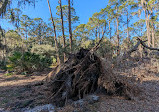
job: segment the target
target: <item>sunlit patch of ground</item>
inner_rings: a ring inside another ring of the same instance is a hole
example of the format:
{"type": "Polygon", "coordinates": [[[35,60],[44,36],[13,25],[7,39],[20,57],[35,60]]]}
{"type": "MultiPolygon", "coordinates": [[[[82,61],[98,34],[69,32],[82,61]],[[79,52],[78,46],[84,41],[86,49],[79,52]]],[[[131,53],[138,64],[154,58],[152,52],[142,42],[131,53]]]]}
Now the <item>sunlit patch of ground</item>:
{"type": "Polygon", "coordinates": [[[49,72],[43,73],[38,73],[41,75],[24,76],[26,75],[17,75],[5,76],[4,73],[1,72],[0,75],[0,108],[4,108],[8,110],[14,110],[19,108],[23,108],[27,106],[31,106],[31,107],[35,106],[39,104],[43,104],[43,102],[44,96],[42,92],[41,94],[41,89],[42,89],[41,85],[37,85],[44,79],[46,79],[45,78],[48,73],[49,72]]]}

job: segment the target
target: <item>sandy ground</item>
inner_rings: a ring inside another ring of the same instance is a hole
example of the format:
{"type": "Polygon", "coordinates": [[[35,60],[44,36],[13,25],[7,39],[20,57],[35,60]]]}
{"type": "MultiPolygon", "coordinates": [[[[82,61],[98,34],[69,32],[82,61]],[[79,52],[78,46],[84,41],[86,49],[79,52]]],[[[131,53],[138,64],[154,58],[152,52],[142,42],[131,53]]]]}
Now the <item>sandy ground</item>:
{"type": "Polygon", "coordinates": [[[135,98],[132,100],[127,100],[123,99],[120,97],[114,97],[110,99],[109,97],[103,97],[99,105],[100,106],[99,110],[101,111],[99,112],[159,112],[159,78],[157,77],[153,79],[155,80],[148,79],[148,78],[144,80],[142,84],[141,83],[140,88],[142,88],[142,92],[135,98]]]}
{"type": "Polygon", "coordinates": [[[44,96],[41,92],[40,90],[42,89],[40,84],[41,82],[46,76],[48,72],[46,73],[36,73],[36,75],[28,76],[23,75],[19,75],[5,76],[2,70],[0,73],[0,108],[5,108],[5,110],[10,110],[8,111],[15,110],[20,108],[29,107],[34,107],[34,106],[43,104],[44,96]]]}
{"type": "MultiPolygon", "coordinates": [[[[127,100],[121,97],[113,96],[100,95],[100,99],[99,102],[92,104],[87,105],[86,107],[87,109],[82,111],[85,112],[159,112],[159,77],[156,66],[155,66],[151,64],[146,64],[144,63],[132,68],[128,68],[124,70],[116,71],[123,75],[136,78],[139,82],[136,86],[138,86],[141,90],[141,92],[135,97],[131,100],[127,100]]],[[[4,108],[7,110],[15,112],[21,111],[16,109],[28,107],[34,107],[38,105],[43,105],[44,103],[44,94],[40,92],[42,88],[39,84],[40,80],[41,81],[46,77],[47,73],[36,73],[36,75],[29,76],[29,77],[22,75],[4,76],[4,74],[1,70],[0,75],[0,108],[4,108]],[[17,111],[12,111],[15,110],[17,111]]],[[[63,112],[72,112],[72,107],[70,110],[65,108],[63,112]]]]}

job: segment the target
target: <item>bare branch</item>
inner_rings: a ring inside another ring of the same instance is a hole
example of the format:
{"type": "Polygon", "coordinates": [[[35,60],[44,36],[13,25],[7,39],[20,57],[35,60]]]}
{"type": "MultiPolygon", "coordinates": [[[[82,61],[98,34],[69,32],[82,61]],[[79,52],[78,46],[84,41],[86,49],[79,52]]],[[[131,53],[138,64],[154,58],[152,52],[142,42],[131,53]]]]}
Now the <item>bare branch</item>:
{"type": "Polygon", "coordinates": [[[102,34],[102,38],[99,40],[98,44],[91,49],[91,51],[96,51],[99,47],[100,43],[101,43],[104,37],[104,35],[106,31],[106,22],[105,24],[105,28],[102,34]]]}
{"type": "Polygon", "coordinates": [[[150,50],[155,50],[159,51],[159,49],[157,48],[153,48],[148,46],[143,42],[145,41],[143,41],[139,38],[136,39],[141,43],[142,46],[150,50]]]}

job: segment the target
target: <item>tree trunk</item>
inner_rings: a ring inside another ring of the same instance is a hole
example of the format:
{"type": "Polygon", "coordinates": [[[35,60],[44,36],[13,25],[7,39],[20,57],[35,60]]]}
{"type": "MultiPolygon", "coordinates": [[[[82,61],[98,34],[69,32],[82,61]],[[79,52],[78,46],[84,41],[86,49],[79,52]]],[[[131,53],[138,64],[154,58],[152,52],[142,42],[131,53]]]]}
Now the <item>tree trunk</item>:
{"type": "Polygon", "coordinates": [[[154,49],[155,45],[155,29],[153,24],[152,28],[153,26],[152,31],[152,46],[154,49]]]}
{"type": "Polygon", "coordinates": [[[4,58],[3,56],[4,60],[3,58],[4,62],[4,65],[6,65],[7,51],[8,53],[7,48],[7,41],[5,35],[5,30],[3,35],[4,37],[4,49],[3,53],[5,54],[3,54],[4,58]]]}
{"type": "Polygon", "coordinates": [[[131,46],[128,44],[130,44],[129,31],[129,19],[128,8],[126,12],[127,12],[127,40],[128,48],[131,46]]]}
{"type": "Polygon", "coordinates": [[[151,42],[150,29],[150,22],[149,21],[150,15],[148,15],[147,22],[147,34],[148,32],[147,36],[148,34],[148,38],[149,48],[151,46],[151,42]]]}
{"type": "Polygon", "coordinates": [[[110,19],[109,22],[109,31],[110,41],[111,39],[111,30],[110,23],[110,19]]]}
{"type": "Polygon", "coordinates": [[[147,16],[146,9],[145,11],[145,15],[146,23],[147,33],[148,45],[150,48],[151,43],[150,30],[149,23],[149,19],[150,15],[148,13],[148,18],[147,16]]]}
{"type": "Polygon", "coordinates": [[[98,34],[97,30],[97,26],[95,30],[95,36],[97,40],[97,32],[98,34]]]}
{"type": "Polygon", "coordinates": [[[26,32],[26,37],[25,35],[26,42],[28,39],[28,34],[27,25],[25,28],[26,32]]]}
{"type": "MultiPolygon", "coordinates": [[[[119,30],[119,20],[117,15],[116,19],[117,27],[116,26],[117,30],[117,56],[121,55],[120,54],[120,43],[119,30]]],[[[116,13],[118,13],[118,8],[116,6],[116,13]]]]}
{"type": "Polygon", "coordinates": [[[51,17],[51,19],[53,27],[54,35],[55,47],[57,58],[57,63],[60,64],[62,62],[60,62],[59,49],[56,35],[56,29],[54,21],[52,14],[51,8],[50,5],[49,0],[47,0],[50,13],[51,17]]]}
{"type": "Polygon", "coordinates": [[[100,24],[98,27],[98,39],[97,39],[99,42],[100,38],[100,24]]]}
{"type": "MultiPolygon", "coordinates": [[[[61,0],[59,0],[60,7],[61,17],[62,30],[63,44],[63,48],[65,52],[66,50],[66,44],[65,39],[64,28],[63,15],[62,5],[61,0]]],[[[64,51],[63,54],[64,58],[63,56],[64,59],[63,59],[65,63],[66,59],[66,55],[64,51]]]]}
{"type": "Polygon", "coordinates": [[[117,27],[117,55],[119,56],[120,55],[120,51],[119,46],[120,48],[120,43],[119,30],[119,22],[118,17],[116,17],[117,27]]]}
{"type": "Polygon", "coordinates": [[[73,43],[72,38],[72,34],[71,21],[71,11],[70,0],[68,0],[68,16],[69,28],[69,32],[70,46],[70,50],[72,54],[72,47],[73,43]]]}

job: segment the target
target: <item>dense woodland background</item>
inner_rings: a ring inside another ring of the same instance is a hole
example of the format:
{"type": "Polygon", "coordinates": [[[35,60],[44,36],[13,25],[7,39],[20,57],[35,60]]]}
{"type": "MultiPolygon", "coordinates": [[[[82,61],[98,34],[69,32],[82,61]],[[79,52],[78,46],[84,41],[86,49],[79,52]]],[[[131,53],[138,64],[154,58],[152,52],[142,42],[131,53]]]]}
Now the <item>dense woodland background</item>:
{"type": "MultiPolygon", "coordinates": [[[[146,43],[148,47],[159,48],[159,0],[109,0],[109,4],[99,12],[95,12],[89,19],[88,24],[79,24],[80,19],[76,13],[73,3],[77,1],[68,0],[68,5],[63,5],[63,1],[57,0],[59,4],[56,8],[56,17],[53,17],[50,5],[49,0],[45,0],[48,4],[50,15],[49,20],[48,18],[49,23],[40,18],[30,18],[29,15],[24,15],[22,11],[18,7],[28,4],[32,7],[36,4],[35,0],[18,0],[17,9],[12,7],[13,0],[0,0],[0,19],[6,19],[9,23],[14,25],[15,29],[11,30],[4,29],[0,24],[0,68],[6,70],[26,73],[44,69],[66,61],[69,56],[74,53],[78,51],[81,47],[84,48],[90,49],[98,43],[102,38],[99,48],[96,52],[98,56],[105,58],[115,58],[123,55],[137,44],[137,38],[139,38],[146,43]]],[[[138,53],[136,55],[141,57],[144,55],[149,55],[149,51],[141,46],[140,45],[138,53]]]]}

